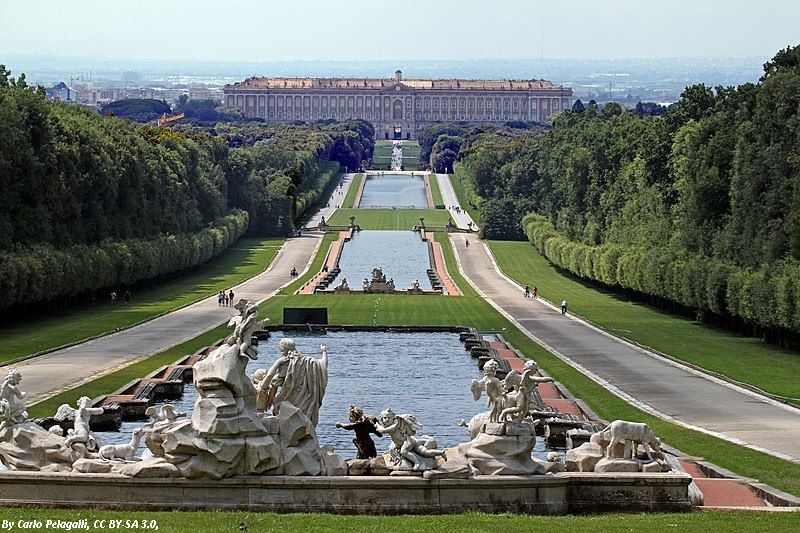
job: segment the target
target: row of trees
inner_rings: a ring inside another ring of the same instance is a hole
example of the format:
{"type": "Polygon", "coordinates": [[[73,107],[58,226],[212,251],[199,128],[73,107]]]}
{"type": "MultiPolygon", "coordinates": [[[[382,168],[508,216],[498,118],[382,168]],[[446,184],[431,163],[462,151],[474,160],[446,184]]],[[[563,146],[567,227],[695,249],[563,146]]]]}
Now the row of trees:
{"type": "Polygon", "coordinates": [[[235,211],[198,232],[187,234],[163,235],[148,239],[105,240],[95,244],[80,244],[59,249],[43,243],[15,251],[0,252],[0,311],[18,304],[27,305],[38,302],[52,302],[114,286],[129,286],[141,281],[190,269],[218,255],[243,234],[248,229],[248,213],[243,211],[235,211]]]}
{"type": "MultiPolygon", "coordinates": [[[[259,123],[189,123],[170,130],[47,100],[42,89],[28,86],[23,75],[16,79],[0,65],[0,207],[0,289],[4,295],[0,310],[21,302],[29,304],[74,296],[188,269],[203,263],[245,232],[254,236],[285,236],[294,233],[297,224],[330,192],[341,165],[355,169],[372,156],[374,129],[364,122],[270,125],[259,123]]],[[[136,101],[120,104],[117,109],[138,109],[136,101]]]]}
{"type": "Polygon", "coordinates": [[[614,103],[563,112],[555,118],[551,133],[502,139],[493,134],[490,146],[473,142],[468,152],[461,148],[455,172],[475,195],[482,212],[485,237],[528,238],[554,263],[575,274],[708,316],[758,330],[776,342],[796,343],[800,329],[800,191],[800,47],[784,49],[765,65],[765,75],[757,82],[735,87],[688,86],[678,103],[655,113],[625,109],[614,103]],[[537,214],[522,221],[520,215],[525,209],[537,214]]]}

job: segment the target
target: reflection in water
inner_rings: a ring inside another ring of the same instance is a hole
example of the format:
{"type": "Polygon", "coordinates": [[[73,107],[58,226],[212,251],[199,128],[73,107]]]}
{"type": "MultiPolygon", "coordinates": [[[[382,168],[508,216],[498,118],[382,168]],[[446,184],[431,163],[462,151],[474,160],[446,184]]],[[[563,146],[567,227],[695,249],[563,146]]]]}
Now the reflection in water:
{"type": "MultiPolygon", "coordinates": [[[[268,368],[278,356],[277,343],[284,336],[294,338],[299,349],[306,354],[318,356],[319,344],[327,344],[329,353],[329,382],[321,409],[317,431],[320,445],[330,444],[345,458],[355,457],[356,451],[352,441],[353,433],[335,428],[336,421],[346,422],[350,404],[359,404],[370,414],[376,416],[387,407],[392,407],[396,413],[413,413],[424,426],[420,432],[435,437],[440,447],[451,447],[468,440],[467,428],[458,426],[462,419],[468,421],[474,415],[486,409],[485,400],[473,401],[469,385],[471,380],[482,377],[476,363],[464,349],[456,334],[450,333],[334,332],[328,333],[286,332],[275,331],[269,341],[261,343],[259,359],[248,364],[248,375],[260,368],[268,368]]],[[[97,433],[103,443],[129,442],[133,428],[141,426],[143,422],[123,423],[121,432],[97,433]]],[[[190,413],[197,395],[194,387],[188,384],[182,399],[169,402],[190,413]]],[[[533,455],[545,459],[546,451],[543,439],[539,438],[533,455]]],[[[374,438],[379,452],[386,450],[390,444],[389,438],[374,438]]],[[[150,454],[143,446],[139,453],[150,454]]]]}
{"type": "Polygon", "coordinates": [[[430,266],[428,246],[416,233],[409,231],[362,231],[355,234],[353,238],[344,245],[339,263],[341,271],[338,278],[347,277],[350,288],[360,290],[363,278],[370,279],[373,268],[381,267],[387,279],[393,278],[397,290],[406,290],[415,279],[419,280],[421,287],[426,290],[432,290],[426,271],[430,266]]]}
{"type": "Polygon", "coordinates": [[[379,175],[367,175],[363,193],[358,207],[362,208],[371,207],[381,207],[428,208],[424,185],[424,180],[422,176],[403,174],[383,174],[379,175]]]}

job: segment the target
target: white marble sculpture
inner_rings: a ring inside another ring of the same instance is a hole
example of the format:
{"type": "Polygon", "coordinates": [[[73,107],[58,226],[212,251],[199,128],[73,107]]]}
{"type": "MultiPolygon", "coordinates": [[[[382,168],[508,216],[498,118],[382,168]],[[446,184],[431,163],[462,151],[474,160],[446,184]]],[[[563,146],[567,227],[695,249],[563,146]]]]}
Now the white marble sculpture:
{"type": "Polygon", "coordinates": [[[240,315],[231,318],[228,324],[229,327],[234,327],[234,331],[227,341],[230,346],[236,343],[239,347],[239,353],[253,359],[257,359],[257,350],[252,344],[252,336],[258,324],[257,317],[259,306],[255,303],[251,303],[246,299],[240,299],[234,307],[236,309],[240,311],[240,315]]]}
{"type": "Polygon", "coordinates": [[[515,371],[511,371],[503,381],[503,387],[505,391],[503,401],[503,411],[501,411],[500,420],[505,421],[509,419],[513,421],[523,421],[535,409],[539,407],[534,392],[539,383],[553,382],[553,378],[537,376],[538,366],[534,360],[527,360],[524,366],[522,375],[515,371]]]}
{"type": "Polygon", "coordinates": [[[590,442],[598,443],[598,441],[607,442],[605,449],[605,457],[610,459],[614,458],[633,459],[637,445],[642,445],[649,459],[653,460],[652,451],[660,453],[660,441],[654,434],[651,428],[646,423],[637,423],[620,420],[616,420],[599,432],[599,438],[593,436],[590,442]],[[624,446],[624,451],[621,457],[617,457],[617,449],[620,445],[624,446]]]}
{"type": "Polygon", "coordinates": [[[165,427],[176,421],[179,418],[187,417],[186,411],[176,411],[175,407],[171,404],[166,404],[160,407],[151,406],[146,409],[145,414],[151,418],[150,422],[146,425],[149,427],[157,430],[163,427],[165,427]]]}
{"type": "Polygon", "coordinates": [[[107,445],[100,447],[98,454],[100,458],[108,460],[119,459],[126,461],[133,461],[144,433],[144,428],[135,428],[132,433],[132,437],[129,443],[117,445],[107,445]]]}
{"type": "Polygon", "coordinates": [[[104,414],[104,408],[100,407],[91,407],[91,398],[84,396],[79,399],[77,403],[77,408],[73,408],[67,404],[62,404],[58,409],[54,417],[55,421],[61,422],[67,420],[74,420],[73,429],[68,430],[65,441],[66,445],[74,448],[78,445],[83,445],[88,452],[94,452],[98,450],[99,444],[97,439],[90,429],[90,418],[95,415],[104,414]]]}
{"type": "Polygon", "coordinates": [[[8,372],[0,388],[0,430],[6,427],[24,422],[28,417],[24,400],[26,393],[21,391],[19,387],[22,377],[19,371],[12,368],[8,372]]]}
{"type": "Polygon", "coordinates": [[[412,414],[396,415],[390,407],[380,413],[380,423],[375,426],[381,435],[389,436],[392,441],[388,454],[387,466],[395,470],[411,470],[420,471],[435,468],[435,462],[429,460],[444,455],[444,451],[436,449],[436,442],[430,437],[425,435],[416,437],[416,432],[423,427],[412,414]]]}
{"type": "Polygon", "coordinates": [[[487,404],[490,409],[489,414],[489,422],[498,422],[502,411],[504,407],[504,393],[501,381],[495,376],[500,365],[493,359],[489,359],[483,366],[484,377],[479,380],[472,380],[471,385],[471,389],[475,401],[479,399],[484,391],[487,397],[487,404]]]}
{"type": "Polygon", "coordinates": [[[281,402],[288,402],[302,411],[316,428],[318,422],[319,410],[326,390],[328,378],[328,354],[325,345],[320,346],[322,357],[318,359],[303,354],[297,349],[293,340],[286,338],[279,341],[280,356],[265,374],[260,374],[256,388],[258,392],[258,408],[265,411],[272,407],[275,414],[279,413],[281,402]]]}
{"type": "Polygon", "coordinates": [[[343,277],[341,281],[337,287],[335,287],[336,290],[345,291],[349,291],[350,289],[346,277],[343,277]]]}

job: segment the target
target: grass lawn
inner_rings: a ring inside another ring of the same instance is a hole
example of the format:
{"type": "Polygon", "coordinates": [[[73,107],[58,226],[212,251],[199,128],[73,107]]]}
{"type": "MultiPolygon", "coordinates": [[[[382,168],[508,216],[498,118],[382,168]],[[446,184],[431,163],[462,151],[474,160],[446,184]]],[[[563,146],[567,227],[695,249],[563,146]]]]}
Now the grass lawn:
{"type": "Polygon", "coordinates": [[[248,238],[238,240],[219,256],[191,273],[158,285],[154,288],[132,293],[131,305],[126,306],[120,303],[114,308],[104,296],[96,306],[84,306],[56,312],[48,316],[14,323],[4,323],[0,328],[0,345],[4,346],[0,354],[0,364],[35,353],[82,340],[133,325],[178,308],[228,288],[262,271],[271,263],[283,241],[279,239],[264,239],[248,238]]]}
{"type": "Polygon", "coordinates": [[[328,222],[332,225],[349,225],[348,217],[352,215],[356,217],[355,223],[365,230],[410,230],[419,223],[419,217],[425,217],[426,226],[445,226],[449,218],[447,211],[430,209],[337,209],[328,222]]]}
{"type": "Polygon", "coordinates": [[[353,208],[357,193],[359,188],[361,184],[364,179],[365,175],[361,173],[354,176],[342,203],[342,208],[353,208]]]}
{"type": "Polygon", "coordinates": [[[480,215],[480,211],[471,205],[468,200],[468,194],[464,184],[459,176],[458,173],[449,175],[450,180],[458,201],[461,208],[465,210],[476,223],[480,226],[482,225],[482,220],[480,215]]]}
{"type": "Polygon", "coordinates": [[[675,531],[682,533],[736,531],[758,532],[767,531],[776,533],[797,531],[798,518],[796,513],[759,513],[740,511],[699,511],[682,514],[610,514],[575,516],[536,516],[509,514],[495,515],[480,513],[468,513],[453,515],[436,515],[366,516],[315,514],[284,514],[249,512],[198,511],[188,512],[126,512],[122,511],[0,508],[0,519],[17,523],[20,519],[69,520],[88,519],[90,526],[97,520],[155,520],[160,531],[191,531],[195,532],[218,531],[347,531],[351,533],[373,533],[423,531],[427,533],[463,531],[483,532],[558,531],[625,531],[652,532],[675,531]]]}
{"type": "MultiPolygon", "coordinates": [[[[380,169],[388,170],[391,162],[392,140],[380,140],[376,142],[373,157],[373,168],[380,169]]],[[[418,170],[420,163],[419,159],[420,149],[418,142],[406,140],[403,143],[403,164],[404,170],[418,170]]]]}
{"type": "Polygon", "coordinates": [[[598,286],[561,273],[528,242],[490,241],[490,245],[499,265],[505,273],[520,283],[538,287],[540,296],[551,302],[569,301],[571,311],[614,334],[738,381],[750,384],[770,393],[800,401],[800,354],[771,345],[757,338],[746,337],[704,325],[696,321],[674,315],[628,299],[598,286]]]}
{"type": "Polygon", "coordinates": [[[438,180],[435,174],[429,174],[429,180],[433,202],[435,206],[440,205],[444,205],[444,203],[439,185],[438,180]]]}

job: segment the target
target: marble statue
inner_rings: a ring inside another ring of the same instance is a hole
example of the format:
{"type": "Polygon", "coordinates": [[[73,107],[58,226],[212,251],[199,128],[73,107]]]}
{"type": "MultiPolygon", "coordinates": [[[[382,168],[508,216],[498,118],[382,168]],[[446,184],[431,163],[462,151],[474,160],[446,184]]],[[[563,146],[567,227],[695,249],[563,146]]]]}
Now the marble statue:
{"type": "Polygon", "coordinates": [[[355,432],[355,437],[353,440],[357,450],[357,459],[364,459],[375,458],[377,455],[375,444],[370,434],[381,435],[376,426],[377,422],[375,418],[364,413],[363,409],[359,406],[351,405],[349,411],[349,423],[344,424],[337,422],[336,427],[341,429],[350,430],[355,432]]]}
{"type": "Polygon", "coordinates": [[[385,275],[382,270],[382,267],[374,267],[371,274],[373,283],[374,282],[386,282],[386,278],[385,275]]]}
{"type": "Polygon", "coordinates": [[[184,411],[176,411],[175,407],[171,404],[166,404],[158,408],[152,405],[146,409],[145,414],[151,418],[150,422],[147,424],[150,428],[157,429],[168,426],[179,418],[186,417],[187,413],[184,411]]]}
{"type": "Polygon", "coordinates": [[[144,431],[142,428],[137,428],[133,430],[131,441],[127,444],[115,445],[107,445],[100,447],[98,454],[100,458],[108,460],[119,459],[126,461],[133,461],[140,444],[144,431]]]}
{"type": "Polygon", "coordinates": [[[389,453],[391,459],[386,465],[395,470],[412,470],[419,471],[433,468],[436,463],[426,460],[445,455],[444,451],[436,449],[436,443],[431,437],[425,436],[415,437],[416,433],[422,426],[413,415],[409,414],[396,415],[390,407],[380,413],[380,423],[375,427],[381,435],[388,435],[392,441],[389,453]]]}
{"type": "Polygon", "coordinates": [[[350,289],[346,277],[343,277],[341,281],[337,287],[335,287],[335,289],[343,291],[349,291],[350,289]]]}
{"type": "MultiPolygon", "coordinates": [[[[635,445],[641,443],[649,459],[653,460],[652,451],[660,452],[660,441],[654,434],[651,428],[645,423],[637,423],[620,420],[616,420],[599,432],[603,440],[609,442],[605,448],[605,458],[617,458],[614,450],[620,445],[624,445],[624,451],[621,459],[632,459],[634,455],[635,445]]],[[[597,442],[597,438],[592,442],[597,442]]]]}
{"type": "Polygon", "coordinates": [[[471,389],[475,401],[479,399],[484,391],[487,397],[487,404],[490,408],[489,415],[489,422],[498,422],[504,406],[504,391],[500,380],[495,376],[500,365],[493,359],[489,359],[483,366],[484,377],[479,380],[472,380],[471,385],[471,389]]]}
{"type": "Polygon", "coordinates": [[[420,285],[420,283],[418,279],[413,280],[410,287],[411,290],[416,292],[421,290],[420,285]]]}
{"type": "Polygon", "coordinates": [[[287,338],[281,340],[278,345],[281,353],[279,357],[259,382],[257,388],[259,396],[258,403],[260,409],[267,410],[272,407],[275,414],[279,412],[281,402],[288,402],[302,411],[316,428],[318,421],[318,416],[327,385],[328,377],[328,356],[327,349],[324,345],[320,346],[322,357],[318,359],[303,354],[297,349],[293,340],[287,338]]]}
{"type": "Polygon", "coordinates": [[[251,359],[257,359],[257,350],[252,344],[252,336],[255,330],[258,325],[257,318],[259,308],[257,303],[251,303],[246,299],[241,299],[233,307],[241,312],[240,314],[231,318],[227,326],[234,327],[234,332],[227,340],[228,345],[238,344],[240,355],[245,355],[251,359]]]}
{"type": "Polygon", "coordinates": [[[537,376],[538,366],[534,360],[527,360],[523,368],[523,374],[516,371],[510,371],[502,383],[505,391],[503,404],[505,409],[501,412],[501,420],[505,420],[508,415],[513,414],[512,420],[523,420],[533,411],[540,407],[533,392],[540,383],[553,382],[553,378],[537,376]],[[524,409],[524,414],[519,416],[524,409]]]}
{"type": "Polygon", "coordinates": [[[21,423],[27,420],[28,416],[24,400],[26,393],[21,391],[19,387],[22,377],[18,370],[12,368],[8,372],[0,388],[0,430],[8,426],[21,423]]]}
{"type": "Polygon", "coordinates": [[[90,452],[98,451],[99,445],[97,438],[90,430],[90,420],[91,416],[103,414],[105,409],[101,407],[91,407],[91,398],[84,396],[79,399],[77,403],[77,408],[73,408],[67,404],[62,404],[58,409],[54,416],[55,420],[60,422],[68,419],[74,421],[74,427],[67,432],[65,444],[73,448],[77,445],[83,445],[90,452]]]}
{"type": "Polygon", "coordinates": [[[514,422],[520,422],[526,419],[530,411],[534,388],[539,384],[533,378],[532,374],[529,370],[525,370],[521,376],[519,386],[513,397],[508,394],[506,395],[505,408],[500,412],[499,420],[503,422],[509,421],[514,422]]]}

